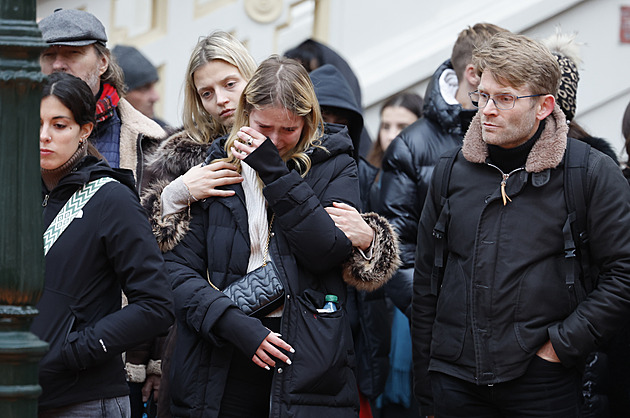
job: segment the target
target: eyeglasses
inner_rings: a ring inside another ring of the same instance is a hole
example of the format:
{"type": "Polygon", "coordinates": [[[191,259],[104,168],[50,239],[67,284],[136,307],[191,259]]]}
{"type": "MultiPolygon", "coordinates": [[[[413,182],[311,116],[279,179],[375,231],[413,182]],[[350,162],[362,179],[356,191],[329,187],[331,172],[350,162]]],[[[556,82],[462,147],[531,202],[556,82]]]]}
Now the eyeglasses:
{"type": "Polygon", "coordinates": [[[543,96],[547,94],[537,94],[533,95],[517,96],[510,94],[499,94],[491,96],[491,95],[476,91],[468,93],[473,106],[480,109],[485,108],[489,101],[492,100],[496,108],[502,110],[508,110],[514,107],[517,99],[543,96]]]}

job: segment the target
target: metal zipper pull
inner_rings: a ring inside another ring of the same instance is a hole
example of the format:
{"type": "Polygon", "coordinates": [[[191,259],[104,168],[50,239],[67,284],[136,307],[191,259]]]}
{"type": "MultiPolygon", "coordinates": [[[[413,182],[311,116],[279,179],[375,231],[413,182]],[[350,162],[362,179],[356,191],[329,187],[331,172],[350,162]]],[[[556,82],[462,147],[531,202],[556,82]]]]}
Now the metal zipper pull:
{"type": "Polygon", "coordinates": [[[46,194],[44,199],[42,203],[42,207],[46,207],[47,205],[48,200],[49,198],[49,194],[46,194]]]}

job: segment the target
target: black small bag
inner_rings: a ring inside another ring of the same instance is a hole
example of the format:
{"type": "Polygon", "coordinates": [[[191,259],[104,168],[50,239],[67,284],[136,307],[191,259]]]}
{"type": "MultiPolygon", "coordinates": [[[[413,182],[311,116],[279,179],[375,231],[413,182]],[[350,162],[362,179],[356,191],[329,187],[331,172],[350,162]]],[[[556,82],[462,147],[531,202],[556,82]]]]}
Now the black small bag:
{"type": "Polygon", "coordinates": [[[259,318],[263,317],[271,312],[281,305],[284,297],[284,289],[277,270],[270,259],[260,267],[248,273],[240,279],[227,286],[222,292],[233,300],[236,305],[247,315],[259,318]]]}
{"type": "MultiPolygon", "coordinates": [[[[283,285],[279,277],[279,273],[271,260],[267,261],[272,227],[275,216],[275,213],[270,220],[267,243],[264,252],[263,265],[251,271],[238,280],[229,285],[221,291],[227,296],[245,313],[250,316],[261,318],[272,312],[282,304],[285,294],[283,285]]],[[[213,287],[217,288],[211,283],[213,287]]]]}

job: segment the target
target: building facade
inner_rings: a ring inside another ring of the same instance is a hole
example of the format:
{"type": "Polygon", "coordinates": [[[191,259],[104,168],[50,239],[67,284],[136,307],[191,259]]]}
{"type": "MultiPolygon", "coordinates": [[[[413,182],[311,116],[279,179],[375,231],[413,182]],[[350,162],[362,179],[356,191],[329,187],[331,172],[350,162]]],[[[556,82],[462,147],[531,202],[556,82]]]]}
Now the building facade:
{"type": "Polygon", "coordinates": [[[630,24],[624,20],[630,0],[522,0],[517,2],[510,0],[452,0],[445,2],[426,0],[86,0],[37,0],[37,18],[47,17],[56,8],[79,8],[95,14],[104,24],[108,32],[110,49],[117,44],[136,45],[159,69],[161,98],[156,112],[174,126],[181,124],[182,84],[189,55],[198,38],[219,29],[231,32],[244,42],[258,63],[271,54],[280,54],[310,37],[326,43],[346,59],[355,72],[361,84],[367,127],[373,138],[377,135],[380,103],[400,90],[413,90],[423,95],[428,80],[437,66],[448,57],[458,32],[467,26],[480,22],[491,22],[510,30],[538,38],[549,36],[559,27],[564,33],[577,33],[577,41],[583,43],[576,120],[593,135],[608,139],[621,156],[624,143],[621,133],[621,117],[630,98],[630,80],[626,72],[630,64],[630,24]]]}

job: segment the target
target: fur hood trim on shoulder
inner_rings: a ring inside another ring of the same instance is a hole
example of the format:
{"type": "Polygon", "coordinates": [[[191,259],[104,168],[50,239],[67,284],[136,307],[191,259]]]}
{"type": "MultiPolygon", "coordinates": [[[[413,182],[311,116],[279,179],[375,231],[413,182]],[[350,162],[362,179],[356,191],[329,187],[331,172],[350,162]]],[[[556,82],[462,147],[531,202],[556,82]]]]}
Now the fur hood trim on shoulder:
{"type": "Polygon", "coordinates": [[[158,243],[160,250],[164,253],[173,249],[183,238],[189,230],[190,222],[191,218],[188,211],[184,210],[168,216],[162,220],[161,211],[161,194],[165,187],[170,184],[170,180],[162,179],[154,182],[145,188],[141,202],[143,206],[149,215],[149,221],[154,235],[158,243]]]}
{"type": "MultiPolygon", "coordinates": [[[[534,173],[557,167],[561,162],[565,152],[567,140],[568,127],[564,114],[557,103],[554,110],[546,119],[546,125],[540,137],[534,145],[528,156],[525,168],[527,172],[534,173]]],[[[466,160],[475,163],[485,163],[488,157],[488,147],[482,138],[480,117],[479,112],[473,119],[463,141],[462,152],[466,160]]]]}
{"type": "Polygon", "coordinates": [[[181,130],[168,137],[147,157],[147,171],[152,173],[153,177],[174,179],[185,173],[192,167],[202,163],[205,159],[211,143],[201,143],[190,138],[186,130],[181,130]]]}
{"type": "Polygon", "coordinates": [[[378,214],[370,212],[362,215],[363,219],[374,231],[374,238],[372,252],[373,256],[369,261],[359,252],[357,248],[353,248],[352,256],[343,264],[343,276],[344,280],[348,285],[352,286],[361,291],[371,292],[380,288],[392,277],[401,263],[399,255],[398,242],[398,237],[387,220],[378,214]]]}
{"type": "Polygon", "coordinates": [[[120,141],[120,167],[130,169],[134,172],[134,176],[138,175],[136,172],[138,161],[138,137],[140,134],[156,140],[161,140],[166,134],[163,128],[159,126],[156,122],[147,117],[137,110],[128,102],[124,99],[120,99],[117,108],[121,122],[120,141]]]}

